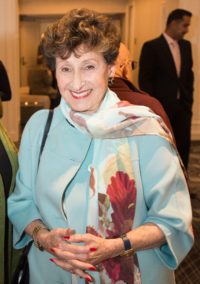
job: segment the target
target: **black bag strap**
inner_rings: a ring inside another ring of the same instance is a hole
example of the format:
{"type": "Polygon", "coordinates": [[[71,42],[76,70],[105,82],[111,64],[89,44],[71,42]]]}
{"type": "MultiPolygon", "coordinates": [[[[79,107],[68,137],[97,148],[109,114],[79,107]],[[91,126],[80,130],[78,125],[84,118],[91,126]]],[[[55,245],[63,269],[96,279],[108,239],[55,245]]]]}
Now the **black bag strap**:
{"type": "Polygon", "coordinates": [[[38,162],[38,166],[39,168],[40,159],[45,145],[47,137],[51,124],[53,116],[54,111],[51,109],[50,108],[46,123],[43,134],[42,142],[41,143],[39,155],[38,162]]]}
{"type": "MultiPolygon", "coordinates": [[[[22,250],[22,254],[21,255],[17,266],[12,279],[11,284],[28,283],[29,283],[29,269],[27,257],[33,243],[33,240],[28,243],[28,245],[22,250]]],[[[49,110],[49,112],[44,130],[41,144],[40,149],[38,161],[38,166],[39,166],[41,154],[42,154],[46,141],[47,137],[51,124],[53,116],[53,110],[49,110]]]]}

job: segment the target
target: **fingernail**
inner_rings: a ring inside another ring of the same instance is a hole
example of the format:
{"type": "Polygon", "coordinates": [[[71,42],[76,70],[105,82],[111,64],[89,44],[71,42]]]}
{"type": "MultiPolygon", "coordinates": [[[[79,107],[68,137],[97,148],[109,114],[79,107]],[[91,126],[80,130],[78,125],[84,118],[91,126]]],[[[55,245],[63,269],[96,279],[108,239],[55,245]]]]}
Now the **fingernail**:
{"type": "Polygon", "coordinates": [[[55,250],[52,248],[50,248],[50,251],[54,253],[55,253],[55,250]]]}
{"type": "Polygon", "coordinates": [[[54,263],[55,262],[53,258],[50,258],[49,260],[54,263]]]}
{"type": "Polygon", "coordinates": [[[92,271],[96,271],[96,268],[94,267],[89,267],[89,270],[92,271]]]}
{"type": "Polygon", "coordinates": [[[65,236],[63,237],[65,240],[69,240],[70,238],[70,236],[65,236]]]}
{"type": "Polygon", "coordinates": [[[91,277],[89,276],[88,276],[85,278],[87,282],[93,282],[91,277]]]}
{"type": "Polygon", "coordinates": [[[97,250],[97,248],[90,248],[90,251],[93,252],[97,250]]]}

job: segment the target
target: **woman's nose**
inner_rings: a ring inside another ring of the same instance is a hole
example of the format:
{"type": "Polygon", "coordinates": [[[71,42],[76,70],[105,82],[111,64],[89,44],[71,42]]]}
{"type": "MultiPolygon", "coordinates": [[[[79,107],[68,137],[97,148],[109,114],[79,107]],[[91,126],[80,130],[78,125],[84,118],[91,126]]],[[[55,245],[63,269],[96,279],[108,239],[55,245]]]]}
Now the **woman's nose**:
{"type": "Polygon", "coordinates": [[[84,84],[84,82],[80,72],[75,72],[71,82],[71,88],[76,91],[80,90],[84,84]]]}

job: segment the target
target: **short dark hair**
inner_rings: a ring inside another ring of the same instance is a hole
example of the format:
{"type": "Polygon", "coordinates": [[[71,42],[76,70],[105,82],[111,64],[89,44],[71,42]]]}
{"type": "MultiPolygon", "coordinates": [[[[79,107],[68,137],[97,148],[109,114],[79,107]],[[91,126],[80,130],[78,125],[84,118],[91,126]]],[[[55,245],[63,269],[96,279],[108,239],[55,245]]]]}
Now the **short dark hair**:
{"type": "Polygon", "coordinates": [[[184,16],[187,16],[192,17],[192,13],[189,11],[182,9],[176,9],[172,11],[168,16],[166,25],[169,26],[171,22],[175,20],[175,21],[182,20],[184,16]]]}
{"type": "Polygon", "coordinates": [[[94,50],[102,53],[107,64],[113,64],[116,59],[118,55],[120,42],[120,36],[118,31],[116,27],[108,17],[104,15],[100,14],[95,11],[82,8],[84,9],[74,9],[70,11],[62,17],[59,21],[52,25],[48,27],[42,39],[42,49],[48,63],[53,70],[55,67],[55,57],[65,58],[69,57],[71,53],[76,53],[78,47],[82,44],[86,46],[88,50],[94,50]]]}

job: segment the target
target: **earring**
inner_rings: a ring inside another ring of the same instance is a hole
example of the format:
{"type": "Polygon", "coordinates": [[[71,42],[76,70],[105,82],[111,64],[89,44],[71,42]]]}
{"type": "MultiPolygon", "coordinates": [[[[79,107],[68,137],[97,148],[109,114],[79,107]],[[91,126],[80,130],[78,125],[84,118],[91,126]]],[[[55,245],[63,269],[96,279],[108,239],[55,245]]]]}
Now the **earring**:
{"type": "Polygon", "coordinates": [[[109,77],[108,80],[108,85],[113,85],[114,78],[113,77],[109,77]]]}

